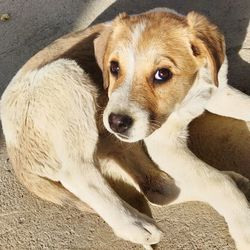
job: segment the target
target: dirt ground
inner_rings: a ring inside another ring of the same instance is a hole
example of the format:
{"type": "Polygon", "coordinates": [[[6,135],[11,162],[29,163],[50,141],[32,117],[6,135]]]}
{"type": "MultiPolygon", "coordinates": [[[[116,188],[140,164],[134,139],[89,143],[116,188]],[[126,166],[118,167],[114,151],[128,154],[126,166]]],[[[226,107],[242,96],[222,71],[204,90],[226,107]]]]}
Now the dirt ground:
{"type": "MultiPolygon", "coordinates": [[[[0,14],[6,13],[10,14],[10,19],[4,22],[0,20],[0,90],[2,94],[10,79],[21,66],[27,60],[36,52],[47,45],[58,37],[71,31],[84,28],[94,23],[111,19],[119,12],[138,13],[152,8],[165,6],[176,10],[184,14],[191,10],[196,10],[210,17],[221,29],[226,37],[230,67],[229,82],[234,86],[249,94],[250,94],[250,28],[249,24],[250,16],[250,0],[178,0],[153,0],[149,1],[111,0],[18,0],[0,0],[0,14]]],[[[0,144],[0,249],[99,249],[108,250],[115,249],[119,250],[142,249],[141,247],[118,239],[102,219],[96,215],[85,214],[73,209],[54,205],[36,198],[23,188],[16,180],[12,169],[8,162],[3,138],[1,135],[0,144]]],[[[153,208],[154,217],[164,232],[164,237],[158,249],[187,250],[208,250],[212,249],[225,250],[231,250],[235,249],[233,241],[229,235],[228,230],[223,218],[211,208],[203,203],[191,202],[183,204],[157,208],[153,208]]]]}

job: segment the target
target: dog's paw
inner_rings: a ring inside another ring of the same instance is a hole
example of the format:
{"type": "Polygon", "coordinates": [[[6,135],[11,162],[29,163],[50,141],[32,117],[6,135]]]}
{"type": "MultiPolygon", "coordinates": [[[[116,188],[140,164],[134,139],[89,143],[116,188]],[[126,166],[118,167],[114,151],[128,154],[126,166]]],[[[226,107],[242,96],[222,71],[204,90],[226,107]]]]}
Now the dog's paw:
{"type": "Polygon", "coordinates": [[[122,239],[130,241],[134,243],[141,244],[144,246],[149,246],[155,244],[156,244],[160,241],[162,233],[160,229],[156,226],[154,220],[142,214],[138,213],[138,216],[134,217],[127,218],[125,222],[121,219],[120,223],[119,223],[118,227],[114,228],[113,229],[115,234],[122,239]]]}
{"type": "Polygon", "coordinates": [[[159,170],[155,175],[146,176],[143,181],[139,184],[141,189],[141,190],[145,196],[152,204],[159,205],[163,205],[168,204],[177,198],[179,194],[180,190],[175,184],[175,181],[171,178],[164,172],[159,170]]]}

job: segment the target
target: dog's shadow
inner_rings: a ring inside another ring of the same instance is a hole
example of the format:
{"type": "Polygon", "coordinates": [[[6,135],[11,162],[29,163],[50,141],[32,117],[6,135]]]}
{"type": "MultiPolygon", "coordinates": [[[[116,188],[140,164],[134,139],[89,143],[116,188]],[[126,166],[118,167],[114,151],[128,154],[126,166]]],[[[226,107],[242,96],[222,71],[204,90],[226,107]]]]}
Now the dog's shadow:
{"type": "Polygon", "coordinates": [[[233,1],[225,0],[202,0],[198,1],[194,0],[181,1],[171,0],[138,1],[118,0],[111,5],[95,19],[92,23],[93,24],[110,20],[114,18],[119,12],[126,12],[129,14],[134,14],[146,11],[153,8],[161,7],[165,7],[173,9],[182,14],[186,14],[190,11],[194,10],[206,16],[217,25],[219,26],[220,30],[224,33],[227,47],[227,53],[229,61],[229,72],[228,76],[229,84],[250,95],[250,64],[239,56],[240,48],[244,52],[248,50],[244,44],[250,19],[250,0],[244,0],[233,1]]]}

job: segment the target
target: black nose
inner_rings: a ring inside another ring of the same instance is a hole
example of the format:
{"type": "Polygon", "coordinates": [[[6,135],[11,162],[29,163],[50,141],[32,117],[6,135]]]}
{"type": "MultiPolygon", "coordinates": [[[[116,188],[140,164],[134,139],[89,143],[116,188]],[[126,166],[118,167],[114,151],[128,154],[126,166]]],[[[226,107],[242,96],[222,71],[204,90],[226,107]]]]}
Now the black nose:
{"type": "Polygon", "coordinates": [[[130,116],[126,115],[117,114],[111,113],[109,116],[109,123],[110,127],[114,132],[118,133],[123,134],[131,127],[133,123],[133,120],[130,116]]]}

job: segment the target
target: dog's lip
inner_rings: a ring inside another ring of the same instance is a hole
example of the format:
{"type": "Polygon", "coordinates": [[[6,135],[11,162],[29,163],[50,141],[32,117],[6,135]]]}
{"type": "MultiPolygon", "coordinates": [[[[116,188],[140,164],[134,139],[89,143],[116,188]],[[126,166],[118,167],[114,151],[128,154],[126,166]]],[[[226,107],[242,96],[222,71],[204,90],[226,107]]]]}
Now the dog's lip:
{"type": "Polygon", "coordinates": [[[121,137],[123,139],[127,139],[128,141],[129,137],[128,136],[118,133],[116,133],[116,136],[121,137]]]}
{"type": "Polygon", "coordinates": [[[115,136],[120,140],[126,142],[131,142],[131,138],[128,136],[118,133],[114,133],[115,136]]]}

